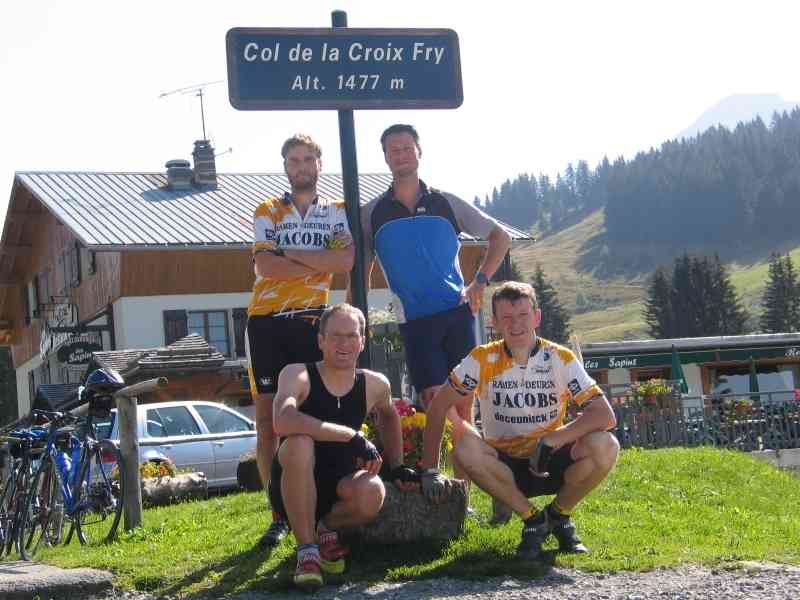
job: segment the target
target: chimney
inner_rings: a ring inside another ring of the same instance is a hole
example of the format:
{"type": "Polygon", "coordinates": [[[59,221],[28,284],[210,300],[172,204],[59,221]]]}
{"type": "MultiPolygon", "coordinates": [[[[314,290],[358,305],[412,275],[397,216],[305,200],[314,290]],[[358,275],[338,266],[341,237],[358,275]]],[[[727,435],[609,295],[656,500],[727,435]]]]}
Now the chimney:
{"type": "Polygon", "coordinates": [[[175,159],[166,162],[167,176],[168,187],[173,190],[188,190],[192,189],[192,170],[189,161],[181,159],[175,159]]]}
{"type": "Polygon", "coordinates": [[[194,142],[194,149],[192,154],[194,161],[194,184],[200,186],[211,186],[216,187],[217,183],[214,150],[208,140],[199,140],[194,142]]]}

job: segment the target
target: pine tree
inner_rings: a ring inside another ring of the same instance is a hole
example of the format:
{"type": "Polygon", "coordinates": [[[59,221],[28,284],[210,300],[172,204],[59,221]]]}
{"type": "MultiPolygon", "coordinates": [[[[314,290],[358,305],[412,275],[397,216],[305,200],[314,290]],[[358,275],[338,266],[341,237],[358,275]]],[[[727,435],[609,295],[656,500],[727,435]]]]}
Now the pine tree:
{"type": "Polygon", "coordinates": [[[761,330],[766,333],[779,333],[799,331],[800,326],[800,291],[798,287],[797,277],[790,256],[783,257],[779,254],[772,252],[769,262],[768,280],[762,299],[762,304],[764,311],[760,319],[761,330]]]}
{"type": "Polygon", "coordinates": [[[735,335],[745,333],[746,323],[749,317],[731,283],[726,269],[718,257],[695,257],[685,254],[675,259],[671,278],[663,267],[654,273],[647,295],[643,316],[648,326],[650,334],[657,338],[699,337],[717,335],[735,335]]]}
{"type": "Polygon", "coordinates": [[[709,328],[699,335],[740,335],[746,332],[746,323],[749,316],[731,282],[726,268],[722,263],[718,255],[714,256],[714,261],[707,261],[711,268],[711,273],[713,309],[717,310],[717,314],[712,313],[712,317],[708,323],[709,328]]]}
{"type": "Polygon", "coordinates": [[[544,338],[555,342],[564,344],[568,342],[570,333],[569,315],[560,303],[555,290],[545,277],[541,265],[537,265],[534,275],[531,282],[535,290],[539,306],[542,312],[542,320],[536,334],[544,338]]]}
{"type": "Polygon", "coordinates": [[[674,329],[674,323],[671,300],[671,281],[666,272],[663,268],[659,268],[654,273],[648,290],[643,313],[644,320],[647,324],[650,335],[657,339],[670,337],[674,329]]]}
{"type": "Polygon", "coordinates": [[[788,318],[788,331],[793,332],[800,331],[800,283],[797,278],[797,274],[794,268],[792,258],[787,254],[784,258],[784,268],[786,275],[786,285],[789,298],[787,314],[788,318]]]}
{"type": "Polygon", "coordinates": [[[760,319],[760,328],[765,333],[775,333],[787,331],[787,299],[785,293],[785,280],[784,263],[780,254],[772,253],[769,260],[768,279],[762,299],[763,312],[760,319]]]}

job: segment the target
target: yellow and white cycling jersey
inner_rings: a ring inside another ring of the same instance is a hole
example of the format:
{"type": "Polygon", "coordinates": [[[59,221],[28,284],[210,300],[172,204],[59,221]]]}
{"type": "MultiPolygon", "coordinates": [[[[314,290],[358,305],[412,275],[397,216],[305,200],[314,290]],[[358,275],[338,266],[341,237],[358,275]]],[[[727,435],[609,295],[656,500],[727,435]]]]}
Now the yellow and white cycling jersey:
{"type": "Polygon", "coordinates": [[[603,392],[586,371],[570,349],[539,337],[526,365],[517,365],[503,340],[476,347],[450,374],[448,383],[463,395],[477,393],[480,401],[481,422],[485,441],[493,447],[513,457],[524,458],[532,455],[539,437],[560,427],[563,423],[570,400],[578,405],[603,392]]]}
{"type": "MultiPolygon", "coordinates": [[[[344,202],[327,202],[316,198],[303,219],[288,194],[281,197],[266,200],[257,207],[254,214],[254,233],[253,256],[258,249],[319,250],[330,247],[334,236],[341,233],[350,234],[344,202]]],[[[248,315],[262,315],[309,308],[327,304],[332,277],[330,273],[320,273],[315,275],[287,280],[279,280],[256,275],[251,301],[248,310],[248,315]]]]}

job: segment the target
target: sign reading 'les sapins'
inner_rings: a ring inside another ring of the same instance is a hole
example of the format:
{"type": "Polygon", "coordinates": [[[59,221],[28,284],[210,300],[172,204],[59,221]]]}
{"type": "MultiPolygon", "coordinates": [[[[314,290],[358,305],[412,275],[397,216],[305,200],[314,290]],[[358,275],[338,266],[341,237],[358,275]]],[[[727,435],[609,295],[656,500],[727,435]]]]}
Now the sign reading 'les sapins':
{"type": "Polygon", "coordinates": [[[58,349],[57,357],[60,362],[70,365],[78,365],[87,364],[90,362],[92,353],[103,349],[98,343],[83,341],[77,341],[65,345],[58,349]]]}

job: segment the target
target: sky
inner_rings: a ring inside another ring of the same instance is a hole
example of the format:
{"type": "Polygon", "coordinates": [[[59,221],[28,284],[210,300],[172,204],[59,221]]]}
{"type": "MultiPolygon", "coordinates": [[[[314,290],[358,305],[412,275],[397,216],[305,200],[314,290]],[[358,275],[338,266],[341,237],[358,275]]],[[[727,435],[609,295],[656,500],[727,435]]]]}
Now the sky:
{"type": "MultiPolygon", "coordinates": [[[[256,2],[238,0],[178,2],[39,1],[3,3],[0,7],[0,218],[4,218],[15,170],[162,171],[167,159],[190,158],[194,140],[202,138],[198,98],[188,95],[161,93],[205,82],[226,80],[225,34],[231,27],[328,27],[332,9],[346,10],[351,27],[452,28],[459,37],[465,103],[455,110],[355,111],[359,172],[386,172],[378,139],[383,128],[398,121],[416,124],[423,148],[420,175],[430,184],[471,200],[521,173],[556,173],[583,158],[593,167],[604,155],[629,157],[674,136],[720,100],[733,94],[780,94],[785,100],[800,99],[798,18],[800,2],[746,2],[578,2],[574,1],[465,3],[444,0],[256,2]]],[[[206,87],[206,127],[217,153],[218,172],[281,172],[281,141],[296,132],[308,132],[323,145],[323,171],[340,172],[338,125],[336,111],[237,111],[229,104],[226,82],[206,87]]]]}

